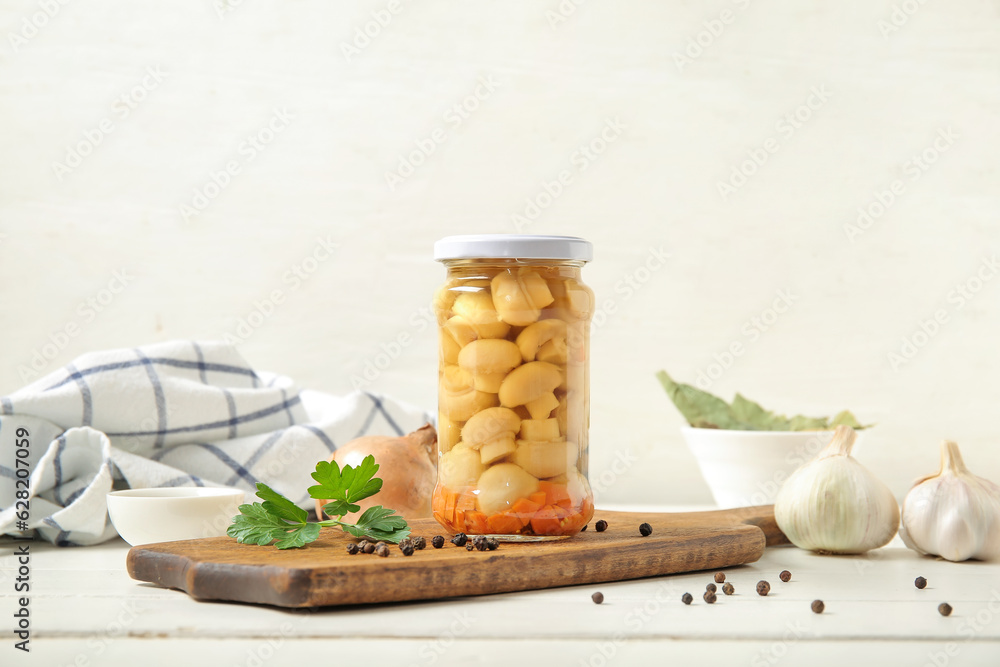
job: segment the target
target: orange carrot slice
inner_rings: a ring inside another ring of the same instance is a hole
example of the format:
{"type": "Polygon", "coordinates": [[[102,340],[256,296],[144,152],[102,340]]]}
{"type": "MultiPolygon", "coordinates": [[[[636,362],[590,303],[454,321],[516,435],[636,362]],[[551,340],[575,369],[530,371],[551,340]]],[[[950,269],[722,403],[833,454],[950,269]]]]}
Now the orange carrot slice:
{"type": "Polygon", "coordinates": [[[521,498],[513,503],[510,510],[512,513],[532,515],[536,513],[543,505],[543,503],[534,502],[528,498],[521,498]]]}
{"type": "Polygon", "coordinates": [[[489,528],[486,515],[481,512],[474,510],[467,510],[465,513],[465,531],[474,534],[484,534],[489,532],[489,528]]]}
{"type": "Polygon", "coordinates": [[[457,509],[467,510],[475,510],[476,506],[476,496],[470,493],[463,493],[458,495],[456,503],[457,509]]]}
{"type": "Polygon", "coordinates": [[[562,534],[565,530],[561,522],[567,515],[566,511],[557,505],[547,505],[539,510],[531,520],[531,528],[536,534],[545,535],[555,535],[562,534]]]}
{"type": "Polygon", "coordinates": [[[487,522],[490,532],[501,534],[511,534],[520,532],[522,528],[522,523],[518,518],[505,512],[500,512],[488,517],[487,522]]]}

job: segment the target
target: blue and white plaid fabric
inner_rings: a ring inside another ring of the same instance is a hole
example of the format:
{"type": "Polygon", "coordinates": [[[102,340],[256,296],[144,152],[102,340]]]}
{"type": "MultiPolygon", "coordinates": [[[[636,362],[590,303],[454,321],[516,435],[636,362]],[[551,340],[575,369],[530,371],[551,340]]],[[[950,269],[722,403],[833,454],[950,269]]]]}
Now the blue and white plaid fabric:
{"type": "Polygon", "coordinates": [[[298,389],[288,377],[254,371],[232,345],[216,342],[174,341],[142,347],[90,353],[11,395],[0,398],[0,534],[20,534],[15,496],[18,467],[29,470],[30,516],[27,529],[58,545],[87,545],[102,542],[117,535],[107,516],[106,493],[119,488],[186,486],[232,486],[245,489],[251,495],[260,480],[307,508],[313,506],[306,493],[316,461],[327,458],[336,447],[362,435],[401,435],[432,419],[425,411],[370,393],[357,391],[342,398],[298,389]],[[28,456],[17,462],[18,429],[29,434],[28,456]]]}

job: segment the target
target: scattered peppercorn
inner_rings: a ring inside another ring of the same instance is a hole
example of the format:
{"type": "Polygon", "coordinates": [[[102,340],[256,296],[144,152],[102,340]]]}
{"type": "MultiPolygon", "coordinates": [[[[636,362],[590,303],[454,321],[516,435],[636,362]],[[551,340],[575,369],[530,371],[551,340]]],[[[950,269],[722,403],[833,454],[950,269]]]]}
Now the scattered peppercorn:
{"type": "Polygon", "coordinates": [[[757,583],[756,588],[756,592],[761,596],[767,596],[770,590],[770,584],[766,580],[762,580],[757,583]]]}
{"type": "Polygon", "coordinates": [[[412,538],[412,542],[415,549],[422,550],[426,548],[426,538],[422,536],[412,538]]]}
{"type": "Polygon", "coordinates": [[[927,586],[927,581],[923,576],[919,576],[915,579],[914,584],[917,589],[923,589],[927,586]]]}
{"type": "Polygon", "coordinates": [[[649,536],[652,532],[652,528],[650,524],[645,522],[640,524],[639,529],[640,534],[644,537],[649,536]]]}
{"type": "Polygon", "coordinates": [[[596,592],[592,594],[591,598],[595,604],[602,604],[604,600],[604,595],[600,592],[596,592]]]}
{"type": "Polygon", "coordinates": [[[372,554],[376,550],[376,546],[373,543],[367,542],[363,548],[364,553],[368,554],[372,554]]]}
{"type": "Polygon", "coordinates": [[[724,572],[717,572],[714,576],[714,581],[721,584],[721,583],[725,582],[726,578],[726,576],[724,572]]]}
{"type": "Polygon", "coordinates": [[[693,598],[690,593],[684,593],[682,596],[681,601],[686,605],[690,605],[693,600],[693,598]]]}
{"type": "Polygon", "coordinates": [[[595,525],[595,530],[598,532],[603,532],[608,528],[608,523],[604,520],[598,520],[595,525]]]}
{"type": "Polygon", "coordinates": [[[823,613],[824,609],[825,609],[825,605],[823,601],[816,599],[811,604],[811,609],[814,613],[818,614],[823,613]]]}
{"type": "Polygon", "coordinates": [[[941,603],[938,607],[938,612],[943,616],[950,616],[953,610],[950,604],[946,603],[941,603]]]}
{"type": "Polygon", "coordinates": [[[581,532],[585,532],[587,529],[589,524],[585,525],[584,526],[581,530],[581,532]]]}
{"type": "Polygon", "coordinates": [[[791,578],[791,572],[787,570],[783,570],[779,575],[779,579],[783,582],[788,582],[791,578]]]}
{"type": "Polygon", "coordinates": [[[355,555],[359,553],[359,548],[357,543],[351,542],[346,547],[347,553],[351,555],[355,555]]]}
{"type": "Polygon", "coordinates": [[[369,540],[363,539],[358,542],[359,551],[360,549],[362,552],[369,543],[369,540]]]}
{"type": "Polygon", "coordinates": [[[443,536],[437,535],[432,538],[432,544],[435,549],[439,549],[443,547],[445,541],[443,536]]]}
{"type": "Polygon", "coordinates": [[[475,549],[479,551],[485,551],[487,548],[487,541],[485,536],[481,535],[478,535],[473,538],[472,542],[475,549]]]}
{"type": "Polygon", "coordinates": [[[495,538],[490,537],[486,541],[487,549],[491,551],[498,549],[499,545],[499,541],[495,538]]]}
{"type": "Polygon", "coordinates": [[[380,540],[375,543],[375,547],[377,548],[380,546],[384,546],[388,547],[388,543],[380,540]]]}
{"type": "Polygon", "coordinates": [[[413,543],[411,539],[408,537],[401,540],[398,544],[398,545],[401,550],[406,546],[408,545],[412,547],[413,543]]]}
{"type": "Polygon", "coordinates": [[[709,583],[706,587],[706,592],[710,592],[714,593],[717,592],[717,586],[713,583],[709,583]]]}
{"type": "Polygon", "coordinates": [[[465,546],[468,540],[467,534],[459,532],[451,538],[451,542],[457,546],[465,546]]]}
{"type": "Polygon", "coordinates": [[[716,593],[710,591],[706,591],[703,597],[704,601],[709,604],[714,604],[717,599],[716,593]]]}
{"type": "Polygon", "coordinates": [[[404,556],[412,556],[414,552],[414,547],[412,543],[408,543],[404,544],[401,544],[400,549],[404,556]]]}
{"type": "Polygon", "coordinates": [[[469,541],[465,542],[465,547],[467,551],[471,551],[475,548],[473,542],[469,541]]]}
{"type": "Polygon", "coordinates": [[[727,582],[722,585],[722,591],[727,595],[733,595],[735,591],[734,587],[731,583],[727,582]]]}
{"type": "Polygon", "coordinates": [[[377,556],[385,558],[389,556],[389,549],[385,542],[374,547],[374,551],[377,556]]]}

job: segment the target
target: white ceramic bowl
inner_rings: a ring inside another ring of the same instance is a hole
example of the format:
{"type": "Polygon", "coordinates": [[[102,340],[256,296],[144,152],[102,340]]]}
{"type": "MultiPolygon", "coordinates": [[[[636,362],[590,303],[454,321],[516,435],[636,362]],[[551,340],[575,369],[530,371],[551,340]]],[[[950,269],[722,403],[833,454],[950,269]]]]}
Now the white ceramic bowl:
{"type": "Polygon", "coordinates": [[[233,517],[238,513],[238,507],[245,502],[245,491],[234,488],[179,487],[120,490],[107,493],[108,511],[113,524],[123,539],[133,546],[145,544],[225,535],[233,517]]]}
{"type": "Polygon", "coordinates": [[[725,508],[772,504],[782,484],[799,466],[813,458],[832,439],[833,431],[782,432],[778,431],[743,431],[681,427],[682,435],[697,461],[701,471],[719,507],[725,508]]]}

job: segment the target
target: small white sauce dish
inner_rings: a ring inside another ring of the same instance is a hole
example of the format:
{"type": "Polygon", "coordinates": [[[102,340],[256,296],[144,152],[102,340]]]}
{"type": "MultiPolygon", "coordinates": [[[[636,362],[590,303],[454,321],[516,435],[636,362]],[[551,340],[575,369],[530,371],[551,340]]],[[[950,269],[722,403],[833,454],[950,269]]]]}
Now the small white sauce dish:
{"type": "Polygon", "coordinates": [[[240,505],[245,502],[245,491],[236,488],[182,487],[119,490],[107,493],[107,502],[110,519],[121,537],[132,546],[161,542],[221,536],[225,534],[240,505]]]}
{"type": "Polygon", "coordinates": [[[773,504],[778,491],[789,476],[804,463],[813,459],[833,437],[833,431],[746,431],[682,427],[681,432],[696,460],[719,508],[727,508],[773,504]]]}

